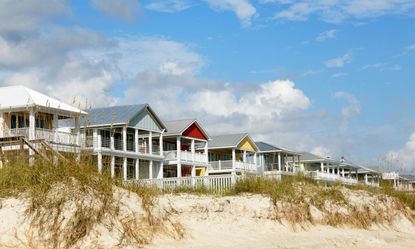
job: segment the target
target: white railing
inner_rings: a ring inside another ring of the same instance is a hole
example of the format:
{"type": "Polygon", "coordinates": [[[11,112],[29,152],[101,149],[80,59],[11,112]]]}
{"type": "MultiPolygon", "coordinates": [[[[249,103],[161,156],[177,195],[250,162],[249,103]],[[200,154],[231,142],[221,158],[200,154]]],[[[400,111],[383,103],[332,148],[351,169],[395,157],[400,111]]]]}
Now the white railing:
{"type": "Polygon", "coordinates": [[[220,193],[225,192],[231,190],[232,186],[236,181],[237,176],[229,175],[223,175],[219,176],[211,176],[189,177],[175,178],[153,179],[130,180],[125,183],[129,184],[150,185],[156,186],[158,189],[166,191],[173,191],[177,189],[184,188],[196,189],[199,188],[204,188],[215,193],[220,193]]]}
{"type": "Polygon", "coordinates": [[[349,185],[356,185],[358,184],[358,180],[353,178],[348,178],[340,176],[340,175],[316,171],[314,175],[313,176],[314,179],[319,180],[331,182],[336,182],[336,181],[349,185]]]}
{"type": "MultiPolygon", "coordinates": [[[[60,144],[76,145],[77,138],[76,134],[70,133],[71,132],[56,131],[48,129],[39,128],[35,128],[35,135],[34,139],[42,139],[46,141],[55,143],[60,144]]],[[[5,129],[3,133],[3,137],[19,136],[23,136],[27,138],[29,137],[29,129],[30,128],[27,127],[23,128],[5,129]]]]}
{"type": "MultiPolygon", "coordinates": [[[[209,162],[209,169],[214,171],[217,170],[227,170],[232,169],[232,160],[226,160],[224,161],[215,161],[209,162]]],[[[235,169],[238,170],[250,172],[257,172],[258,165],[252,163],[248,163],[237,161],[235,161],[235,169]]]]}
{"type": "MultiPolygon", "coordinates": [[[[202,163],[206,163],[208,162],[207,159],[206,154],[200,153],[193,153],[186,151],[181,151],[180,154],[180,160],[184,162],[191,162],[202,163]]],[[[177,160],[177,151],[175,150],[173,151],[164,151],[163,153],[165,157],[166,160],[173,161],[177,160]]]]}
{"type": "Polygon", "coordinates": [[[379,185],[380,187],[379,182],[372,182],[366,181],[363,183],[367,186],[372,187],[379,187],[379,185]]]}
{"type": "Polygon", "coordinates": [[[257,171],[257,169],[258,165],[252,163],[248,163],[236,161],[235,164],[235,168],[238,170],[246,171],[248,172],[252,172],[256,173],[257,171]]]}
{"type": "Polygon", "coordinates": [[[232,160],[223,160],[225,161],[218,160],[220,161],[215,161],[209,162],[209,170],[232,170],[232,160]]]}

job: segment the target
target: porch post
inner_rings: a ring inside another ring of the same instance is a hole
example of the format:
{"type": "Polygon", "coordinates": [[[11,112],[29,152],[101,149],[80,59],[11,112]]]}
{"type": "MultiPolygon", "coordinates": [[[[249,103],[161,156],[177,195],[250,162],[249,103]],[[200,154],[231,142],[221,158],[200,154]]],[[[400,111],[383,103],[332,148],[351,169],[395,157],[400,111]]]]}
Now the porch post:
{"type": "Polygon", "coordinates": [[[149,135],[149,154],[153,154],[153,148],[152,137],[152,133],[150,130],[149,135]]]}
{"type": "Polygon", "coordinates": [[[94,128],[93,131],[93,147],[95,148],[99,147],[97,146],[98,144],[98,135],[97,128],[94,128]]]}
{"type": "Polygon", "coordinates": [[[113,130],[115,129],[110,129],[110,149],[113,150],[114,150],[114,135],[113,132],[114,134],[113,130]]]}
{"type": "Polygon", "coordinates": [[[115,157],[113,154],[111,157],[110,169],[111,167],[110,171],[111,169],[111,177],[114,177],[115,173],[115,157]]]}
{"type": "Polygon", "coordinates": [[[30,107],[29,120],[29,140],[34,140],[36,138],[35,133],[35,121],[36,123],[35,116],[35,109],[33,106],[31,109],[30,107]]]}
{"type": "Polygon", "coordinates": [[[179,135],[176,139],[177,155],[177,177],[181,178],[180,177],[182,176],[181,171],[181,138],[179,135]]]}
{"type": "Polygon", "coordinates": [[[192,162],[194,162],[195,158],[195,140],[193,139],[191,139],[191,148],[192,158],[192,162]]]}
{"type": "Polygon", "coordinates": [[[54,113],[53,116],[52,124],[53,128],[54,135],[53,140],[54,142],[58,142],[58,132],[57,134],[58,128],[58,117],[57,113],[54,113]]]}
{"type": "Polygon", "coordinates": [[[102,173],[102,156],[101,152],[98,152],[97,155],[97,162],[98,172],[101,173],[102,173]]]}
{"type": "MultiPolygon", "coordinates": [[[[164,129],[160,134],[159,140],[160,156],[163,156],[163,137],[164,129]]],[[[163,165],[163,162],[162,163],[163,165]]]]}
{"type": "Polygon", "coordinates": [[[337,167],[337,175],[340,175],[340,167],[337,167]]]}
{"type": "Polygon", "coordinates": [[[160,166],[159,173],[157,178],[160,179],[164,178],[164,164],[163,160],[161,161],[160,162],[160,166]]]}
{"type": "Polygon", "coordinates": [[[281,154],[282,153],[278,152],[278,171],[281,171],[281,154]]]}
{"type": "Polygon", "coordinates": [[[128,127],[124,126],[122,128],[122,141],[123,139],[122,143],[123,141],[122,146],[124,147],[122,147],[124,152],[128,151],[127,150],[127,128],[128,127]]]}
{"type": "Polygon", "coordinates": [[[4,113],[2,110],[0,113],[0,137],[3,137],[4,135],[4,113]]]}
{"type": "Polygon", "coordinates": [[[343,167],[342,172],[342,177],[345,177],[345,169],[343,167]]]}
{"type": "Polygon", "coordinates": [[[135,179],[138,180],[139,180],[139,160],[137,157],[135,160],[135,179]]]}
{"type": "Polygon", "coordinates": [[[81,117],[77,116],[75,118],[75,127],[76,141],[76,145],[80,146],[80,118],[81,117]]]}
{"type": "MultiPolygon", "coordinates": [[[[102,145],[102,136],[100,131],[102,130],[97,130],[97,141],[96,148],[101,149],[102,145]]],[[[95,145],[94,146],[95,148],[95,145]]]]}
{"type": "Polygon", "coordinates": [[[127,179],[127,159],[125,156],[123,159],[123,178],[125,182],[127,179]]]}
{"type": "Polygon", "coordinates": [[[149,179],[153,179],[153,160],[150,160],[149,163],[149,179]]]}
{"type": "Polygon", "coordinates": [[[208,141],[206,141],[205,144],[204,148],[204,152],[206,157],[206,162],[209,162],[208,153],[208,141]]]}
{"type": "Polygon", "coordinates": [[[134,139],[135,145],[135,152],[138,153],[139,151],[138,133],[138,129],[135,129],[134,139]]]}
{"type": "Polygon", "coordinates": [[[324,162],[321,162],[320,167],[321,172],[324,173],[324,162]]]}
{"type": "Polygon", "coordinates": [[[365,185],[369,184],[368,183],[368,176],[369,175],[365,174],[365,185]]]}
{"type": "Polygon", "coordinates": [[[232,150],[232,174],[235,175],[236,173],[236,152],[234,147],[232,150]]]}
{"type": "Polygon", "coordinates": [[[246,163],[246,150],[243,150],[243,162],[246,163]]]}

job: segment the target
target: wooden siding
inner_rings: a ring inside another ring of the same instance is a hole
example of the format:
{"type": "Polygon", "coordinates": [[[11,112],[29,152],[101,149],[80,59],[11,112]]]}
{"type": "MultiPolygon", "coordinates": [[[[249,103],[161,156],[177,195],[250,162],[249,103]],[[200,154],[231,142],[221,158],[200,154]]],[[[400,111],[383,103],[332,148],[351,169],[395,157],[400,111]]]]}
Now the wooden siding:
{"type": "Polygon", "coordinates": [[[193,123],[187,130],[183,132],[183,135],[189,137],[205,140],[207,140],[207,138],[199,128],[196,124],[197,123],[193,123]]]}
{"type": "Polygon", "coordinates": [[[243,140],[242,140],[238,146],[238,149],[243,150],[254,152],[256,152],[255,146],[251,140],[247,137],[243,140]]]}
{"type": "Polygon", "coordinates": [[[162,130],[161,126],[157,121],[155,117],[146,109],[145,109],[133,118],[130,122],[130,126],[133,126],[140,129],[145,130],[156,132],[161,132],[162,130]]]}

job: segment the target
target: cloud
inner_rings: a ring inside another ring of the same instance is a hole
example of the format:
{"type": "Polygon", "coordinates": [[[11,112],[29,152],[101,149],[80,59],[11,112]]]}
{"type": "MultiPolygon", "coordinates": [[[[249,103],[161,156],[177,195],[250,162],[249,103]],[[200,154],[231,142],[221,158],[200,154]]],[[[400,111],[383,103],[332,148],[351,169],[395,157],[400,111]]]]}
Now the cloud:
{"type": "Polygon", "coordinates": [[[401,66],[399,64],[383,63],[376,63],[374,64],[368,64],[362,67],[362,70],[373,69],[374,69],[380,72],[387,71],[399,71],[401,70],[401,66]]]}
{"type": "Polygon", "coordinates": [[[144,8],[148,9],[161,12],[170,13],[180,12],[189,8],[192,6],[189,1],[179,0],[164,0],[162,1],[152,1],[144,6],[146,7],[144,8]]]}
{"type": "Polygon", "coordinates": [[[333,23],[340,23],[346,20],[355,19],[374,18],[385,15],[410,15],[415,7],[415,2],[410,0],[336,0],[332,1],[320,0],[282,1],[278,1],[266,0],[267,3],[274,2],[274,3],[283,4],[285,8],[275,14],[275,18],[291,21],[307,21],[311,16],[315,16],[326,22],[333,23]]]}
{"type": "Polygon", "coordinates": [[[331,59],[330,59],[325,62],[325,66],[329,68],[341,68],[345,66],[347,64],[351,63],[352,59],[352,55],[351,52],[347,52],[347,53],[341,56],[331,59]]]}
{"type": "Polygon", "coordinates": [[[314,148],[311,150],[311,154],[312,153],[319,156],[324,157],[324,158],[331,157],[332,153],[330,149],[329,149],[324,146],[318,146],[314,148]]]}
{"type": "Polygon", "coordinates": [[[236,15],[244,27],[247,27],[251,25],[252,19],[255,15],[257,12],[255,7],[251,4],[249,0],[203,0],[206,2],[214,9],[220,11],[231,11],[235,12],[236,15]]]}
{"type": "Polygon", "coordinates": [[[37,1],[27,0],[21,0],[17,1],[11,0],[0,1],[0,34],[3,38],[15,41],[32,35],[36,35],[38,29],[38,25],[44,24],[53,19],[66,15],[69,11],[69,7],[67,1],[53,0],[47,2],[47,7],[37,1]]]}
{"type": "Polygon", "coordinates": [[[333,78],[337,78],[344,77],[348,75],[348,73],[340,72],[338,73],[336,73],[331,76],[333,78]]]}
{"type": "Polygon", "coordinates": [[[415,133],[412,133],[409,138],[405,145],[401,148],[394,150],[392,150],[387,153],[385,158],[386,162],[385,162],[389,168],[388,170],[400,170],[398,171],[409,173],[407,172],[414,173],[415,171],[415,133]]]}
{"type": "Polygon", "coordinates": [[[316,41],[321,42],[326,40],[335,38],[337,33],[338,33],[338,30],[334,29],[330,30],[328,30],[321,33],[316,37],[316,41]]]}
{"type": "Polygon", "coordinates": [[[340,128],[341,132],[346,130],[351,119],[359,114],[360,114],[361,110],[360,103],[354,96],[348,93],[344,92],[335,92],[334,97],[338,99],[343,99],[347,101],[348,105],[342,108],[340,113],[341,119],[340,124],[340,128]]]}
{"type": "Polygon", "coordinates": [[[91,0],[92,6],[103,13],[112,17],[120,19],[126,21],[134,21],[136,18],[137,14],[139,10],[139,5],[137,0],[91,0]]]}

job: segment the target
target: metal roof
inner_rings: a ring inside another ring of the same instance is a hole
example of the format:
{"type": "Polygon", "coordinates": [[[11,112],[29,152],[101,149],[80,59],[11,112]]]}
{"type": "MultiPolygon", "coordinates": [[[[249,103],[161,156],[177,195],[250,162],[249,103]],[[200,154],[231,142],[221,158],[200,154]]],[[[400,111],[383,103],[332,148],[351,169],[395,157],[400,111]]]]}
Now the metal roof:
{"type": "Polygon", "coordinates": [[[35,107],[39,107],[45,109],[45,110],[52,109],[56,110],[62,114],[78,114],[87,115],[87,113],[78,108],[77,108],[41,93],[21,85],[14,86],[0,87],[0,110],[11,110],[21,108],[35,107]]]}
{"type": "MultiPolygon", "coordinates": [[[[138,105],[129,105],[117,106],[98,108],[91,109],[87,112],[89,112],[89,125],[92,126],[104,125],[113,124],[124,124],[128,123],[131,119],[145,108],[148,104],[140,104],[138,105]]],[[[82,126],[86,125],[83,121],[82,126]]]]}
{"type": "Polygon", "coordinates": [[[340,162],[339,161],[328,158],[326,158],[307,152],[300,152],[300,161],[303,162],[327,162],[331,163],[340,164],[340,162]]]}
{"type": "Polygon", "coordinates": [[[177,136],[182,135],[193,123],[197,123],[196,124],[206,137],[209,139],[210,137],[200,124],[196,119],[183,119],[181,120],[176,120],[166,121],[163,123],[167,126],[167,131],[164,136],[177,136]]]}
{"type": "Polygon", "coordinates": [[[279,147],[277,147],[268,143],[259,141],[261,142],[255,142],[255,143],[258,148],[259,152],[281,152],[290,153],[296,155],[301,155],[301,153],[290,150],[285,148],[279,147]]]}
{"type": "Polygon", "coordinates": [[[210,142],[209,140],[208,148],[233,148],[238,146],[241,141],[247,137],[251,140],[254,146],[257,147],[253,141],[247,133],[241,133],[237,134],[228,134],[222,135],[212,136],[210,142]]]}

